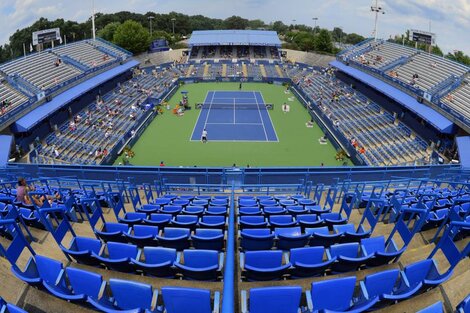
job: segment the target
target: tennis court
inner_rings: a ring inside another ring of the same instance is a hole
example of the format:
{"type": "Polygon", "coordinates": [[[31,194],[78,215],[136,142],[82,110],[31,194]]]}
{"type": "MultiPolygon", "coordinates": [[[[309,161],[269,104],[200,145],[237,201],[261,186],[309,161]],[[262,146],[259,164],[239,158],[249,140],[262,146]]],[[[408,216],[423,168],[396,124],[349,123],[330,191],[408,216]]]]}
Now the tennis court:
{"type": "Polygon", "coordinates": [[[265,102],[261,93],[257,91],[209,91],[202,105],[200,113],[191,136],[191,141],[199,141],[203,130],[207,129],[209,141],[243,141],[266,142],[277,142],[278,138],[272,122],[265,102]]]}

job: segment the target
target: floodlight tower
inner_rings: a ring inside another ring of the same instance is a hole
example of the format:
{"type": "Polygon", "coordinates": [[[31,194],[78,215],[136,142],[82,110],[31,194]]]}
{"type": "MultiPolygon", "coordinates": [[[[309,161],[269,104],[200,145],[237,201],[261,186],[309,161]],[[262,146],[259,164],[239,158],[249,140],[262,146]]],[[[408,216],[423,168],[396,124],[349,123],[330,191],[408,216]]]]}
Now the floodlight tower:
{"type": "Polygon", "coordinates": [[[96,36],[95,19],[95,0],[92,0],[92,32],[93,40],[96,40],[96,36]]]}
{"type": "Polygon", "coordinates": [[[375,5],[372,5],[371,8],[371,13],[372,11],[375,15],[375,19],[374,28],[373,32],[374,40],[377,41],[378,35],[378,20],[379,14],[385,14],[385,12],[383,8],[378,5],[378,0],[375,0],[375,5]]]}

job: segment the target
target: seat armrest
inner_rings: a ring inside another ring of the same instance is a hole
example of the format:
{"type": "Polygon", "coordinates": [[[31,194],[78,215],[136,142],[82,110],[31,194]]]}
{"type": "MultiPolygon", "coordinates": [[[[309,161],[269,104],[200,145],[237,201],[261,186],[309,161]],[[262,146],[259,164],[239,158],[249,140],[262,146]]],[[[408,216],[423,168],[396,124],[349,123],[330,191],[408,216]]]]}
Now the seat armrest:
{"type": "Polygon", "coordinates": [[[307,304],[308,312],[313,312],[313,302],[311,296],[311,292],[310,290],[306,290],[306,300],[307,304]]]}
{"type": "Polygon", "coordinates": [[[248,313],[247,292],[246,290],[242,290],[241,293],[241,313],[248,313]]]}
{"type": "Polygon", "coordinates": [[[245,266],[245,255],[244,253],[240,253],[240,261],[239,259],[240,263],[240,268],[242,268],[242,270],[245,266]]]}
{"type": "Polygon", "coordinates": [[[224,265],[224,253],[219,253],[219,270],[222,270],[224,265]]]}
{"type": "Polygon", "coordinates": [[[220,309],[220,294],[217,290],[214,294],[214,304],[213,313],[219,313],[220,309]]]}

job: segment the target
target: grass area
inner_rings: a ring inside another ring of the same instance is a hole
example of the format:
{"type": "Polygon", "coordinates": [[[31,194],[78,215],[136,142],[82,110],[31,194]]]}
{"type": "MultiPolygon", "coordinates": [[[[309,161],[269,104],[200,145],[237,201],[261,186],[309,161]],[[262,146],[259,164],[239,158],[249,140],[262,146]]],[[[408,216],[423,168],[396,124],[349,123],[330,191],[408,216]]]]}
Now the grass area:
{"type": "MultiPolygon", "coordinates": [[[[230,166],[235,163],[238,167],[249,165],[253,167],[264,166],[318,166],[322,163],[326,166],[340,166],[343,162],[335,160],[336,151],[330,143],[326,145],[320,145],[318,140],[323,134],[319,127],[308,128],[304,125],[310,118],[309,114],[297,99],[293,102],[289,102],[292,110],[288,113],[282,113],[281,106],[293,94],[285,94],[282,86],[257,83],[245,83],[242,90],[257,91],[262,93],[266,103],[272,103],[276,106],[269,113],[280,142],[210,142],[210,135],[208,144],[189,141],[200,111],[193,109],[188,111],[181,117],[177,117],[165,109],[165,113],[155,118],[132,149],[135,153],[135,157],[129,161],[134,165],[149,166],[156,166],[163,160],[167,166],[230,166]]],[[[189,92],[189,102],[192,107],[197,103],[203,102],[208,91],[215,90],[238,90],[238,83],[200,83],[183,85],[169,101],[172,108],[182,99],[180,91],[185,90],[189,92]]],[[[117,159],[116,164],[122,161],[122,157],[117,159]]]]}

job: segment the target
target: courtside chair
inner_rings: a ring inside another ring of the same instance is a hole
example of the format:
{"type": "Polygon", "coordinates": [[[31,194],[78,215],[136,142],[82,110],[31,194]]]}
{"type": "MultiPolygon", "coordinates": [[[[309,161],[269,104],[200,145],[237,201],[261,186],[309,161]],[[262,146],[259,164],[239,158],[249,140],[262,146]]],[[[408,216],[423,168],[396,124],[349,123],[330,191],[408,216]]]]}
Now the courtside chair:
{"type": "Polygon", "coordinates": [[[211,290],[181,287],[162,287],[161,291],[163,300],[163,305],[160,309],[161,312],[172,313],[188,313],[188,308],[190,308],[191,313],[219,313],[220,309],[220,292],[214,292],[213,302],[211,299],[211,290]]]}
{"type": "Polygon", "coordinates": [[[218,279],[221,275],[223,264],[223,254],[213,250],[184,250],[182,253],[182,257],[179,262],[175,262],[175,265],[184,278],[193,280],[214,281],[218,279]]]}
{"type": "Polygon", "coordinates": [[[284,287],[277,287],[255,288],[250,289],[248,293],[245,289],[241,291],[241,313],[263,313],[267,312],[272,313],[301,313],[300,303],[302,294],[302,288],[299,286],[286,286],[284,287]]]}
{"type": "Polygon", "coordinates": [[[283,263],[283,252],[280,250],[266,250],[264,251],[248,251],[240,253],[240,266],[243,272],[242,275],[249,281],[260,281],[279,280],[286,274],[291,265],[289,262],[283,263]]]}
{"type": "Polygon", "coordinates": [[[191,237],[193,246],[195,249],[210,250],[222,251],[224,248],[224,234],[223,230],[219,229],[209,229],[199,228],[194,231],[194,233],[191,237]]]}
{"type": "Polygon", "coordinates": [[[329,260],[326,258],[325,249],[326,248],[318,246],[319,247],[308,247],[291,249],[289,255],[289,261],[292,265],[292,268],[290,269],[291,277],[296,278],[311,277],[318,276],[322,276],[331,266],[336,260],[336,257],[329,260]]]}
{"type": "Polygon", "coordinates": [[[189,228],[181,228],[165,227],[160,235],[157,235],[156,237],[160,245],[164,247],[173,248],[179,251],[190,248],[190,232],[191,232],[189,228]]]}
{"type": "Polygon", "coordinates": [[[273,247],[275,235],[269,228],[262,228],[258,229],[254,228],[252,229],[245,229],[240,232],[240,238],[241,240],[240,245],[241,249],[245,251],[256,250],[269,250],[273,247]]]}
{"type": "Polygon", "coordinates": [[[148,276],[151,276],[167,278],[173,278],[175,275],[176,269],[174,265],[175,262],[179,262],[179,256],[177,253],[176,249],[160,247],[144,247],[139,259],[132,258],[131,262],[135,269],[136,270],[143,273],[148,276]]]}

